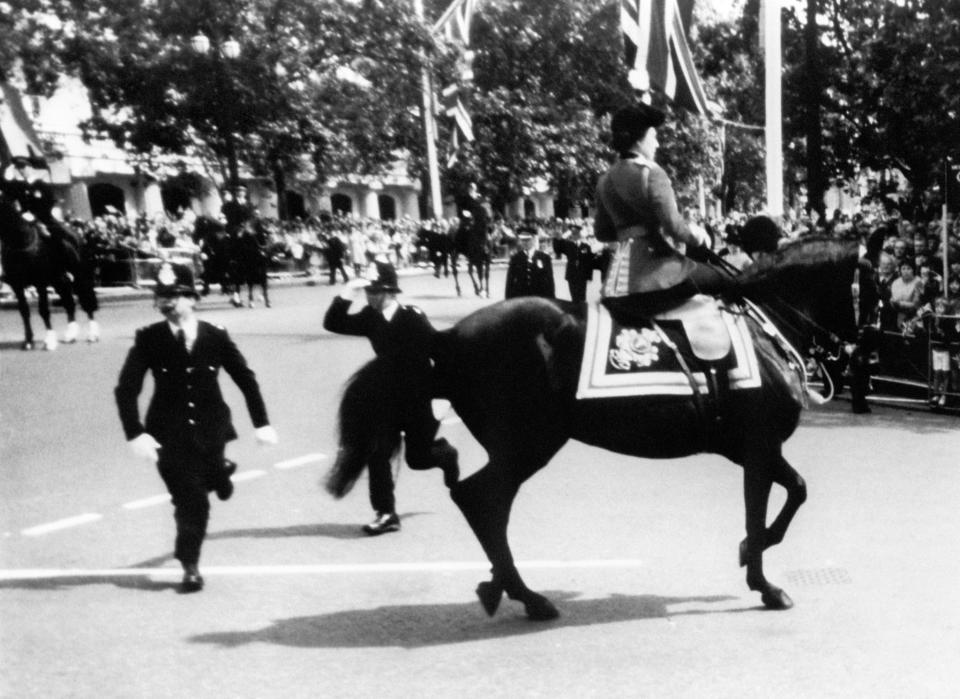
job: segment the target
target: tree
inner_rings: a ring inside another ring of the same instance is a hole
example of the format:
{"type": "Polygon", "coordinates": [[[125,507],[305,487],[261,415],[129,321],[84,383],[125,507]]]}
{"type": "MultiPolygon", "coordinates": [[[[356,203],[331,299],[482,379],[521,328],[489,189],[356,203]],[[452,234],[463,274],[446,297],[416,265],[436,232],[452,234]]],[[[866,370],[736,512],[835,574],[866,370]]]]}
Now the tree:
{"type": "Polygon", "coordinates": [[[416,145],[417,123],[408,108],[418,94],[420,58],[431,45],[428,35],[403,4],[379,0],[346,3],[335,0],[160,0],[148,4],[129,0],[98,0],[98,12],[90,12],[87,1],[73,0],[71,20],[80,28],[64,53],[68,63],[78,71],[99,113],[87,126],[93,132],[111,137],[119,146],[138,153],[188,153],[199,141],[230,166],[225,180],[236,183],[238,162],[245,163],[255,175],[273,177],[281,203],[287,177],[302,172],[320,179],[337,172],[378,173],[391,163],[397,149],[416,145]],[[191,39],[200,33],[210,41],[210,50],[202,54],[191,47],[191,39]],[[236,57],[225,50],[232,41],[239,45],[236,57]]]}
{"type": "MultiPolygon", "coordinates": [[[[518,197],[531,182],[541,177],[556,191],[561,210],[592,196],[597,176],[605,169],[612,154],[604,143],[610,112],[636,98],[627,81],[620,36],[618,3],[592,0],[557,0],[548,4],[535,0],[514,0],[510,2],[482,4],[473,23],[471,47],[476,53],[474,64],[475,83],[470,107],[477,139],[449,174],[450,179],[464,179],[478,174],[496,210],[518,197]]],[[[711,167],[711,142],[709,128],[696,119],[675,115],[664,129],[662,161],[680,183],[691,183],[697,174],[711,167]]]]}

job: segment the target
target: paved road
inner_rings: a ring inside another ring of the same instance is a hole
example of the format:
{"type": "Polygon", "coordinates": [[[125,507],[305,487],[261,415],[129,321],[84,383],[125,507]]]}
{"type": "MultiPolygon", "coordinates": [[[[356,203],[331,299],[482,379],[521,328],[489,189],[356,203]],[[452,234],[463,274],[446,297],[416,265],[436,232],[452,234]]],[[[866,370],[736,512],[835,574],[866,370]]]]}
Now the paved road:
{"type": "MultiPolygon", "coordinates": [[[[203,303],[203,317],[226,325],[257,371],[282,444],[258,449],[238,391],[227,389],[241,437],[229,450],[241,463],[234,500],[215,505],[202,565],[208,588],[198,595],[176,595],[179,568],[171,558],[172,518],[157,474],[127,455],[111,398],[113,382],[136,327],[157,317],[145,298],[107,304],[103,312],[104,342],[64,347],[53,353],[18,351],[19,321],[14,312],[0,312],[0,469],[3,479],[0,543],[0,697],[326,697],[433,696],[690,697],[955,696],[960,676],[960,614],[956,544],[960,537],[960,439],[955,418],[878,407],[871,416],[852,416],[843,402],[810,412],[785,452],[809,482],[810,496],[783,545],[767,554],[767,574],[788,589],[798,606],[787,612],[764,612],[735,562],[743,521],[740,472],[715,457],[642,461],[571,443],[519,495],[509,533],[529,584],[553,597],[563,615],[555,622],[532,625],[512,602],[489,620],[476,603],[472,588],[488,574],[482,553],[435,473],[399,472],[398,496],[403,532],[370,540],[357,529],[370,515],[363,482],[343,501],[334,501],[318,486],[335,448],[334,415],[342,381],[371,353],[364,340],[331,336],[320,329],[320,318],[334,290],[326,286],[277,288],[274,309],[234,310],[216,298],[203,303]]],[[[401,279],[407,301],[421,305],[438,326],[447,325],[488,301],[454,296],[451,282],[421,275],[401,279]]],[[[483,452],[451,413],[442,432],[460,448],[466,472],[483,464],[483,452]]],[[[498,270],[493,289],[503,289],[503,270],[498,270]]]]}

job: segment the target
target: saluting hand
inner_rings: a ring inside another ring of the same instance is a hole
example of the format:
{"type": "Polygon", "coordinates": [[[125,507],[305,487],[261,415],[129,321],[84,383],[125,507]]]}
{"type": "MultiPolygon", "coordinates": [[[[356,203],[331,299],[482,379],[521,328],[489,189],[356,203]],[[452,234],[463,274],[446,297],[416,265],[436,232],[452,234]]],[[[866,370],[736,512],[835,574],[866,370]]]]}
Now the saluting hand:
{"type": "Polygon", "coordinates": [[[131,450],[136,457],[147,460],[154,464],[158,461],[158,450],[162,446],[148,433],[145,432],[128,441],[131,450]]]}

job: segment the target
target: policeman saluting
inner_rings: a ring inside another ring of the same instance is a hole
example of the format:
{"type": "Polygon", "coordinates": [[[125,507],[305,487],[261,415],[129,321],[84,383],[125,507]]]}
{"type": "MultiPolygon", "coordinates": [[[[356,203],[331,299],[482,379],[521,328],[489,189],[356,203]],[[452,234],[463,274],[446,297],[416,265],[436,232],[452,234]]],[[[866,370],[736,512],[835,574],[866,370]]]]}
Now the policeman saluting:
{"type": "Polygon", "coordinates": [[[115,396],[123,429],[134,454],[155,463],[172,498],[177,532],[174,554],[184,569],[182,592],[198,592],[204,585],[198,567],[201,546],[206,534],[210,508],[208,493],[213,490],[221,500],[228,500],[234,491],[230,477],[237,465],[224,458],[225,444],[237,436],[218,384],[219,370],[224,368],[243,393],[259,442],[275,444],[278,436],[268,420],[267,413],[255,375],[225,329],[197,319],[195,309],[198,298],[192,271],[183,265],[163,263],[156,277],[155,303],[165,320],[139,329],[119,376],[115,396]],[[143,424],[140,420],[137,400],[147,371],[152,372],[155,388],[143,424]]]}

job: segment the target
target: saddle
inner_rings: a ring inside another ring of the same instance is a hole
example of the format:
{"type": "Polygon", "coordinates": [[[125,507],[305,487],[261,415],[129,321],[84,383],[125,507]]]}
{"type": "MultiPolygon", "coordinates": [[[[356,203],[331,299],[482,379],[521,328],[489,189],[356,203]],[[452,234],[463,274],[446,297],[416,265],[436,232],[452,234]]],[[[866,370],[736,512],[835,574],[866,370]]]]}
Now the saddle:
{"type": "Polygon", "coordinates": [[[678,302],[675,296],[658,296],[654,293],[634,296],[607,298],[602,301],[617,322],[626,326],[643,325],[650,321],[676,321],[681,324],[694,356],[705,361],[719,361],[729,354],[732,346],[730,334],[721,314],[719,302],[715,298],[702,294],[696,294],[678,302]]]}

